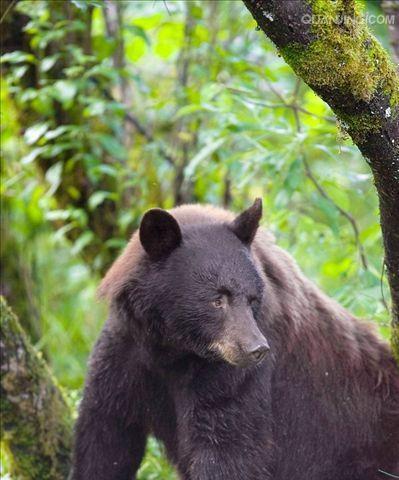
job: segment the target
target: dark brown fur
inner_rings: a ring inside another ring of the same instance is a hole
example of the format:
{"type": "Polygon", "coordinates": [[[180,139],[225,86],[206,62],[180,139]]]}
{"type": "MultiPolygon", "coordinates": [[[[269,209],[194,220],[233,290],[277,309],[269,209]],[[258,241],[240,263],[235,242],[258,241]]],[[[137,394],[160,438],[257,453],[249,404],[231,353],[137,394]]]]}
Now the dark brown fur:
{"type": "MultiPolygon", "coordinates": [[[[252,259],[265,287],[258,324],[271,346],[271,354],[259,366],[243,370],[220,362],[212,363],[191,355],[180,357],[162,349],[150,323],[146,332],[137,325],[134,312],[148,307],[143,297],[137,305],[134,283],[148,268],[148,260],[136,233],[121,256],[115,262],[101,284],[100,293],[111,302],[111,314],[93,354],[77,429],[74,480],[129,480],[134,475],[141,461],[147,434],[152,433],[165,444],[168,455],[184,480],[380,480],[392,478],[387,474],[399,476],[399,372],[389,348],[366,322],[358,320],[304,277],[291,257],[277,246],[269,233],[259,228],[251,247],[252,259]]],[[[183,206],[170,211],[183,229],[195,225],[230,223],[234,217],[231,213],[211,207],[183,206]]]]}

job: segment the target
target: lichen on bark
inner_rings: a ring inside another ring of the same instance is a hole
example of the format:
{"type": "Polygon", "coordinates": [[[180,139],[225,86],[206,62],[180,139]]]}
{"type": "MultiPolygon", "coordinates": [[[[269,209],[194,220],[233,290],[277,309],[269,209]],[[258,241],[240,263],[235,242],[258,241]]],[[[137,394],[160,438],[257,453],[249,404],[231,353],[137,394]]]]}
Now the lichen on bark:
{"type": "Polygon", "coordinates": [[[34,350],[22,329],[17,318],[7,305],[4,299],[0,296],[1,316],[1,334],[0,338],[1,356],[1,398],[0,409],[2,420],[2,443],[6,450],[10,465],[12,478],[24,480],[63,480],[67,478],[70,465],[70,453],[72,433],[72,416],[61,390],[41,356],[34,350]]]}

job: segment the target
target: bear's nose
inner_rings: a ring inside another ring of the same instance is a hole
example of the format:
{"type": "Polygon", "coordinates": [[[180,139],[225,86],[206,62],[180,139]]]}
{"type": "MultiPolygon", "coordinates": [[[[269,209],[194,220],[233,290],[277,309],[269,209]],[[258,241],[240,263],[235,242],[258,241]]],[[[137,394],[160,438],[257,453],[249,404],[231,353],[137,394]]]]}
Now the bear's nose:
{"type": "Polygon", "coordinates": [[[256,362],[260,362],[266,355],[269,349],[269,346],[264,344],[260,344],[262,345],[259,345],[249,353],[250,357],[256,362]]]}

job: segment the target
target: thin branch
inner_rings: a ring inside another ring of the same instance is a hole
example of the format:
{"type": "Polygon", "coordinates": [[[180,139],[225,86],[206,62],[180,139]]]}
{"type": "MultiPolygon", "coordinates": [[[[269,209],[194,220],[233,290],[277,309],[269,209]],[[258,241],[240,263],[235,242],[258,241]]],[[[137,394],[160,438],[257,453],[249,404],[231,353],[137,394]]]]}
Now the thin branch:
{"type": "Polygon", "coordinates": [[[285,98],[284,97],[273,85],[266,77],[264,80],[267,85],[269,89],[281,102],[285,104],[286,102],[285,98]]]}
{"type": "MultiPolygon", "coordinates": [[[[360,240],[360,232],[356,221],[353,216],[334,201],[334,200],[321,185],[313,173],[307,160],[306,155],[302,151],[302,159],[305,169],[306,175],[313,184],[321,196],[334,205],[337,210],[351,225],[354,235],[356,245],[358,249],[362,265],[364,270],[368,270],[368,262],[363,245],[360,240]]],[[[292,110],[294,114],[295,123],[297,132],[301,133],[301,124],[299,114],[300,109],[298,108],[297,101],[301,80],[298,77],[293,97],[293,101],[291,104],[293,108],[292,110]]]]}
{"type": "Polygon", "coordinates": [[[301,88],[302,82],[301,80],[298,76],[296,79],[295,89],[293,94],[293,98],[296,99],[297,99],[300,91],[300,86],[301,88]]]}
{"type": "MultiPolygon", "coordinates": [[[[245,101],[252,104],[261,106],[265,108],[275,109],[280,108],[287,108],[292,110],[295,108],[302,113],[306,114],[315,118],[323,120],[332,123],[336,124],[336,121],[334,117],[326,116],[319,115],[312,112],[299,105],[295,106],[289,103],[284,99],[282,99],[282,102],[278,104],[274,103],[268,103],[251,98],[245,97],[245,101]]],[[[244,91],[237,88],[231,87],[226,87],[232,92],[237,94],[248,93],[244,91]]]]}
{"type": "MultiPolygon", "coordinates": [[[[165,148],[156,141],[153,135],[140,121],[134,114],[125,110],[125,119],[135,128],[137,132],[141,135],[150,143],[154,143],[157,147],[158,151],[171,166],[175,166],[176,161],[174,157],[167,152],[165,148]]],[[[108,90],[102,89],[103,94],[109,101],[116,102],[116,100],[108,90]]],[[[92,82],[99,86],[99,83],[96,79],[92,78],[92,82]]]]}
{"type": "Polygon", "coordinates": [[[136,116],[129,112],[125,112],[125,119],[134,126],[138,133],[140,133],[148,142],[156,144],[158,151],[171,166],[175,166],[176,162],[175,158],[167,152],[165,148],[157,142],[156,142],[154,137],[152,133],[140,122],[136,116]]]}
{"type": "Polygon", "coordinates": [[[17,0],[12,0],[11,2],[5,10],[3,15],[2,16],[0,20],[0,26],[6,18],[7,15],[16,4],[17,2],[17,0]]]}
{"type": "Polygon", "coordinates": [[[167,4],[167,1],[165,0],[163,0],[163,2],[168,14],[169,14],[170,17],[171,13],[167,4]]]}
{"type": "MultiPolygon", "coordinates": [[[[265,81],[269,89],[281,102],[285,107],[293,109],[294,107],[293,103],[288,102],[284,97],[272,84],[269,80],[265,79],[265,81]]],[[[308,115],[328,121],[328,122],[336,124],[336,120],[334,117],[326,116],[321,116],[313,113],[308,110],[297,104],[295,107],[297,110],[308,115]]],[[[295,89],[293,93],[293,99],[297,98],[301,84],[301,79],[297,78],[295,86],[295,89]]]]}
{"type": "Polygon", "coordinates": [[[368,264],[364,249],[360,239],[359,229],[355,220],[353,216],[348,212],[338,205],[331,197],[323,188],[319,183],[313,173],[305,156],[301,156],[304,164],[307,177],[309,178],[316,188],[320,194],[322,196],[327,200],[334,205],[334,206],[342,216],[346,218],[351,225],[354,233],[355,240],[359,253],[364,270],[368,270],[368,264]]]}
{"type": "MultiPolygon", "coordinates": [[[[299,105],[297,106],[297,110],[301,112],[302,113],[306,114],[315,118],[321,119],[334,124],[336,125],[337,122],[335,118],[330,116],[323,116],[313,113],[299,105]]],[[[293,108],[292,106],[288,105],[289,108],[293,108]]]]}
{"type": "Polygon", "coordinates": [[[223,204],[224,208],[230,208],[232,201],[232,185],[230,173],[230,172],[228,167],[224,176],[224,185],[223,200],[223,204]]]}

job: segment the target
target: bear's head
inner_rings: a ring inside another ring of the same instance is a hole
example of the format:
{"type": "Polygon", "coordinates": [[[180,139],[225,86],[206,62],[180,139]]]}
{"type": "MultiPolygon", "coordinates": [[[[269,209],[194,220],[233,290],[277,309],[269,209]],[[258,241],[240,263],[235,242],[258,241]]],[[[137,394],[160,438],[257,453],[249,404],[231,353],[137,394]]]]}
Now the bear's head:
{"type": "Polygon", "coordinates": [[[251,255],[251,244],[255,236],[262,213],[262,202],[258,198],[254,204],[229,223],[199,223],[180,225],[173,215],[164,210],[154,209],[147,211],[142,220],[139,231],[139,238],[146,255],[145,283],[152,314],[157,320],[163,344],[183,353],[191,353],[210,360],[219,359],[237,366],[248,366],[260,362],[270,348],[258,325],[263,291],[263,283],[251,255]]]}

